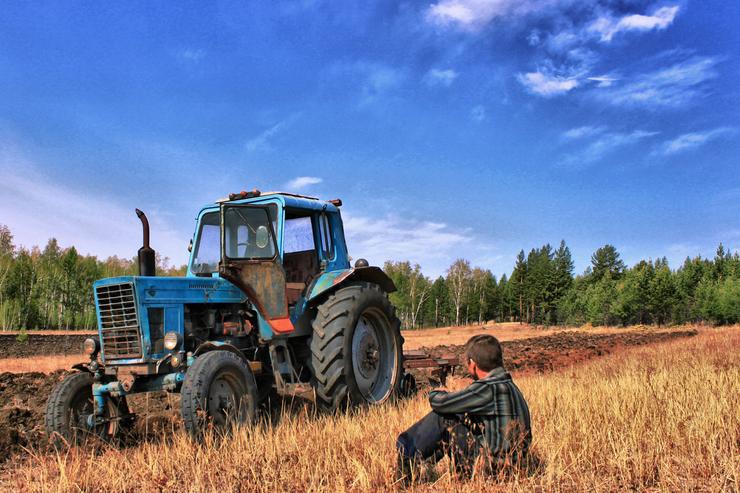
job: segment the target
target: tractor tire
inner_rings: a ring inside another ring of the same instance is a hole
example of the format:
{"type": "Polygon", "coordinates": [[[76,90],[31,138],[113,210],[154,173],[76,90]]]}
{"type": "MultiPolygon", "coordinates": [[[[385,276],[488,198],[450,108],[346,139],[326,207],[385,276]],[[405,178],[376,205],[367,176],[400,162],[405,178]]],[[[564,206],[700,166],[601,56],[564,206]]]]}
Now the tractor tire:
{"type": "Polygon", "coordinates": [[[313,324],[313,333],[310,343],[312,358],[313,379],[318,406],[328,410],[336,410],[349,405],[381,404],[398,394],[403,373],[402,362],[402,349],[403,339],[400,333],[400,323],[386,293],[376,283],[356,282],[341,288],[331,295],[319,306],[313,324]]]}
{"type": "Polygon", "coordinates": [[[68,375],[54,387],[47,402],[45,417],[46,432],[52,444],[58,448],[62,448],[74,445],[81,445],[96,441],[115,442],[129,426],[132,422],[127,403],[125,398],[107,397],[104,417],[110,420],[105,423],[91,428],[87,427],[87,417],[94,412],[94,402],[92,392],[93,376],[85,371],[68,375]]]}
{"type": "Polygon", "coordinates": [[[181,391],[181,410],[186,430],[194,438],[199,439],[209,427],[224,431],[234,424],[251,424],[255,422],[257,414],[258,392],[254,376],[248,365],[236,354],[222,350],[215,350],[199,356],[191,367],[187,370],[181,391]]]}

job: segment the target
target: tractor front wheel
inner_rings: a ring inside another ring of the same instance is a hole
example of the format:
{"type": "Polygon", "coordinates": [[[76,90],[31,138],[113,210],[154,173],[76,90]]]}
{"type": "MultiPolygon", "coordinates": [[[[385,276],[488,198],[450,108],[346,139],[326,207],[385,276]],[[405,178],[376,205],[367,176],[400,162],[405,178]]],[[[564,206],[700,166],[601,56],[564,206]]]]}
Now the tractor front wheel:
{"type": "Polygon", "coordinates": [[[193,438],[200,438],[209,425],[222,431],[232,424],[252,424],[256,419],[256,408],[258,400],[258,392],[254,376],[249,367],[238,355],[225,350],[215,350],[201,355],[187,371],[181,392],[181,409],[186,429],[193,438]]]}
{"type": "Polygon", "coordinates": [[[337,409],[347,404],[381,404],[399,392],[402,375],[402,338],[400,334],[400,323],[386,293],[376,283],[358,282],[343,287],[330,296],[319,306],[317,315],[313,323],[313,335],[310,343],[317,401],[322,408],[337,409]]]}
{"type": "Polygon", "coordinates": [[[90,373],[82,372],[67,375],[53,390],[48,400],[45,415],[46,432],[54,446],[61,447],[72,445],[80,445],[86,443],[91,439],[100,439],[106,441],[113,441],[120,437],[122,431],[131,421],[127,404],[125,398],[107,397],[104,412],[104,422],[93,426],[89,426],[95,407],[92,391],[93,377],[90,373]]]}

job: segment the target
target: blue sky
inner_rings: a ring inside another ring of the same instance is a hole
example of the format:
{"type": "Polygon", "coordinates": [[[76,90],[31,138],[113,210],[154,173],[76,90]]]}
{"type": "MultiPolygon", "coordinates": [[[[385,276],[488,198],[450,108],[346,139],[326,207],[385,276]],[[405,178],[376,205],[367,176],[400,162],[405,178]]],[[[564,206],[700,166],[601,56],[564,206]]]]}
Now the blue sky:
{"type": "Polygon", "coordinates": [[[19,245],[43,244],[52,236],[89,254],[133,256],[141,238],[133,207],[145,209],[153,225],[152,246],[178,263],[183,263],[199,206],[241,189],[283,189],[328,198],[341,197],[351,255],[379,264],[388,258],[415,260],[428,274],[439,275],[458,256],[499,274],[510,271],[517,251],[566,239],[580,272],[597,246],[614,243],[628,263],[665,254],[675,268],[686,255],[712,255],[719,241],[736,250],[740,244],[740,73],[738,62],[740,3],[727,1],[489,0],[445,0],[413,2],[9,2],[0,11],[0,222],[9,225],[19,245]]]}

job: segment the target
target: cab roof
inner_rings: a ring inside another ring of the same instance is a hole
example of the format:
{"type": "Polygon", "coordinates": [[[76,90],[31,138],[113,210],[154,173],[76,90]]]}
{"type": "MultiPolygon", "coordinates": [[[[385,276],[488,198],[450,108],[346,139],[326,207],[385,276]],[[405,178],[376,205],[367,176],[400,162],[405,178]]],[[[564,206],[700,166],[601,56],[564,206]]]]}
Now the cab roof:
{"type": "Polygon", "coordinates": [[[246,192],[232,193],[227,197],[219,199],[215,202],[220,203],[243,199],[268,196],[273,195],[280,195],[312,200],[320,200],[316,197],[302,195],[294,193],[277,191],[261,192],[258,189],[251,192],[246,192]]]}
{"type": "Polygon", "coordinates": [[[315,197],[286,192],[273,191],[267,192],[262,192],[256,189],[248,192],[244,191],[236,193],[232,193],[227,197],[217,200],[214,205],[219,205],[225,203],[233,203],[240,204],[257,203],[269,198],[279,198],[285,207],[312,210],[328,210],[334,212],[342,205],[341,199],[325,200],[321,200],[315,197]]]}

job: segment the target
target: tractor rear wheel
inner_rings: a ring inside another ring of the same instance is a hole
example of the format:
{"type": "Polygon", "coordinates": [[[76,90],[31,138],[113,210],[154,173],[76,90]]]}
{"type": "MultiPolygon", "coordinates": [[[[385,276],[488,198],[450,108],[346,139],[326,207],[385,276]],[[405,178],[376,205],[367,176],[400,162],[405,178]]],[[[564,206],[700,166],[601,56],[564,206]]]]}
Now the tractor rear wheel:
{"type": "Polygon", "coordinates": [[[346,405],[381,404],[398,393],[402,376],[402,338],[400,332],[400,323],[386,293],[375,283],[357,282],[342,288],[329,296],[319,307],[313,323],[313,333],[310,344],[317,402],[323,408],[334,410],[346,405]]]}
{"type": "Polygon", "coordinates": [[[258,392],[254,376],[249,367],[238,355],[225,350],[215,350],[199,356],[191,367],[187,370],[181,391],[181,410],[185,426],[190,435],[198,439],[209,426],[222,430],[233,424],[252,424],[256,419],[256,408],[258,400],[258,392]]]}
{"type": "Polygon", "coordinates": [[[120,437],[121,433],[131,422],[131,418],[125,398],[107,397],[104,417],[106,422],[89,427],[88,420],[93,414],[95,405],[92,392],[93,376],[86,372],[68,374],[53,390],[48,400],[45,415],[45,422],[46,430],[52,444],[59,448],[71,445],[81,445],[93,440],[113,441],[120,437]]]}

